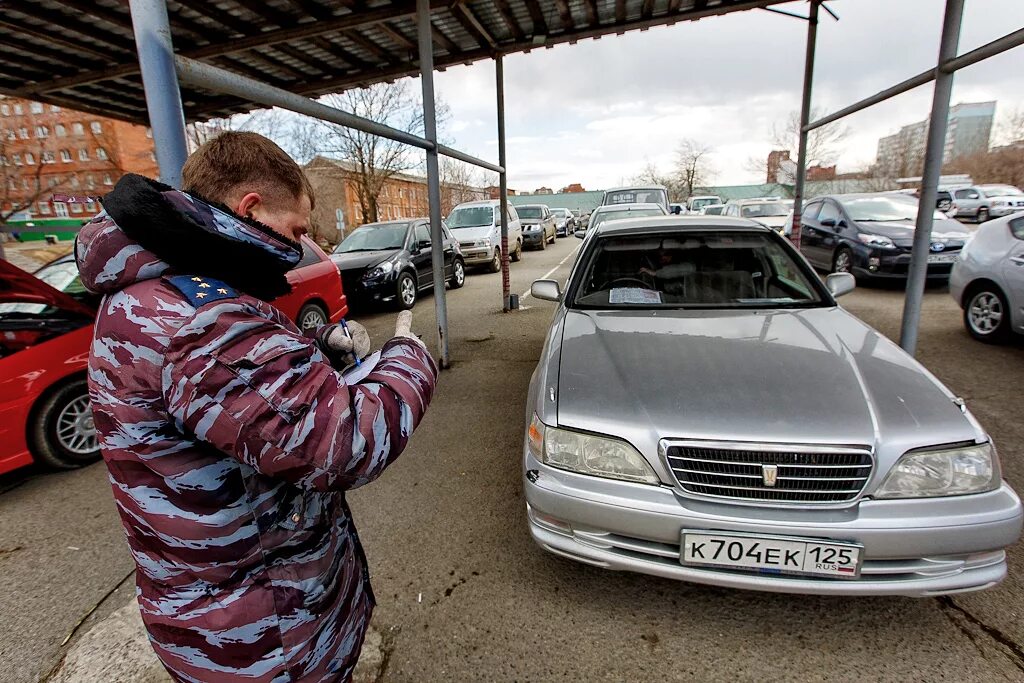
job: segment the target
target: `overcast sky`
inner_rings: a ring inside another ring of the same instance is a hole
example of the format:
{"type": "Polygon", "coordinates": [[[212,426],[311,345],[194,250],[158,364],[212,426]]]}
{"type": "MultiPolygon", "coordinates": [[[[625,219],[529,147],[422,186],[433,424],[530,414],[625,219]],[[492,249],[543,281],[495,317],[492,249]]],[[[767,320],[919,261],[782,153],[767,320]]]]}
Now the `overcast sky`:
{"type": "MultiPolygon", "coordinates": [[[[701,20],[510,56],[505,59],[509,186],[522,192],[580,182],[588,189],[600,189],[633,179],[649,161],[667,170],[680,139],[690,137],[712,147],[716,184],[763,182],[764,177],[748,168],[750,157],[765,158],[771,147],[771,126],[799,108],[806,32],[806,23],[759,9],[701,20]]],[[[935,65],[944,0],[830,0],[840,19],[839,23],[821,12],[813,103],[815,107],[832,112],[935,65]]],[[[493,61],[452,68],[436,77],[437,92],[452,110],[447,132],[461,150],[497,162],[493,61]]],[[[930,84],[846,119],[850,131],[839,160],[840,172],[864,168],[873,161],[878,138],[927,116],[933,91],[930,84]]],[[[1024,105],[1024,47],[957,73],[952,102],[998,100],[996,119],[1024,105]]],[[[1024,26],[1024,3],[1020,0],[968,0],[960,44],[962,53],[1024,26]]],[[[794,2],[780,7],[806,12],[806,2],[794,2]]]]}

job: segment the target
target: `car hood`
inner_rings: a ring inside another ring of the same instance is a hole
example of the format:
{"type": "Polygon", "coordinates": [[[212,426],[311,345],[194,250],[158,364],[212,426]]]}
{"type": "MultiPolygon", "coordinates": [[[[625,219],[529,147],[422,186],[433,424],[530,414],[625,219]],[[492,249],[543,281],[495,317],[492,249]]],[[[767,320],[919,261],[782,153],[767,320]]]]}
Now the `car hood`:
{"type": "Polygon", "coordinates": [[[656,452],[659,438],[682,438],[856,445],[897,444],[900,452],[923,445],[971,441],[981,437],[980,428],[954,404],[953,397],[931,374],[889,340],[838,307],[786,311],[566,311],[557,383],[557,423],[566,427],[627,437],[646,453],[656,452]]]}
{"type": "Polygon", "coordinates": [[[88,316],[95,316],[95,309],[80,301],[52,287],[41,280],[5,260],[0,259],[0,303],[24,303],[43,304],[63,310],[88,316]]]}
{"type": "Polygon", "coordinates": [[[361,252],[335,253],[330,256],[331,260],[343,271],[369,268],[389,259],[401,250],[395,249],[389,250],[380,250],[361,252]]]}
{"type": "Polygon", "coordinates": [[[770,216],[753,218],[750,220],[754,220],[772,228],[781,228],[787,223],[787,216],[783,215],[784,216],[770,216]]]}
{"type": "Polygon", "coordinates": [[[460,242],[470,242],[481,239],[488,238],[492,235],[495,229],[492,225],[470,227],[453,229],[451,231],[456,240],[460,242]]]}
{"type": "MultiPolygon", "coordinates": [[[[888,237],[900,246],[912,247],[915,230],[915,223],[912,219],[903,221],[881,221],[877,222],[863,221],[857,223],[862,231],[888,237]]],[[[938,241],[958,243],[962,243],[969,238],[970,233],[964,229],[959,222],[951,219],[935,219],[933,223],[932,236],[932,242],[938,241]]]]}

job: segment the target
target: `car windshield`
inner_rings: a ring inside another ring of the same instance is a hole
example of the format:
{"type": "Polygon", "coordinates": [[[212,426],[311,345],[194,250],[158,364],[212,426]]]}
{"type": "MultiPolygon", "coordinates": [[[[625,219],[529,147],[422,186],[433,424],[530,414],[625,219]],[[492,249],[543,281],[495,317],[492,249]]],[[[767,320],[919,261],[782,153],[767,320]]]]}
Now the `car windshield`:
{"type": "Polygon", "coordinates": [[[990,198],[1004,196],[1020,196],[1024,195],[1024,192],[1017,188],[1012,186],[1001,185],[999,186],[989,186],[982,188],[982,192],[986,198],[990,198]]]}
{"type": "Polygon", "coordinates": [[[516,211],[521,219],[541,219],[543,216],[543,210],[541,207],[522,206],[516,207],[516,211]]]}
{"type": "Polygon", "coordinates": [[[658,189],[631,189],[622,191],[609,192],[606,196],[604,204],[610,205],[640,203],[651,203],[662,204],[667,203],[667,196],[664,190],[658,189]]]}
{"type": "Polygon", "coordinates": [[[454,209],[447,220],[449,228],[456,229],[485,226],[493,225],[494,217],[494,211],[492,206],[472,206],[470,207],[463,207],[454,209]]]}
{"type": "Polygon", "coordinates": [[[678,233],[611,237],[599,240],[591,246],[576,282],[574,305],[583,308],[621,309],[661,307],[676,308],[798,308],[822,305],[826,301],[812,281],[813,276],[776,237],[760,232],[687,231],[678,233]]]}
{"type": "Polygon", "coordinates": [[[706,215],[721,215],[724,205],[709,205],[711,206],[704,207],[703,210],[706,215]]]}
{"type": "Polygon", "coordinates": [[[570,216],[570,212],[566,209],[551,209],[552,213],[561,218],[566,218],[570,216]]]}
{"type": "Polygon", "coordinates": [[[706,198],[701,198],[693,199],[691,203],[693,211],[699,211],[702,207],[714,204],[720,203],[720,200],[716,197],[710,197],[706,198]]]}
{"type": "Polygon", "coordinates": [[[755,204],[746,204],[741,207],[742,216],[749,218],[764,217],[785,216],[790,208],[781,202],[766,202],[755,204]]]}
{"type": "MultiPolygon", "coordinates": [[[[916,221],[918,210],[918,199],[907,195],[859,197],[840,200],[852,220],[859,222],[910,221],[916,221]]],[[[935,211],[934,217],[940,219],[946,218],[945,214],[935,211]]]]}
{"type": "MultiPolygon", "coordinates": [[[[81,282],[77,265],[73,259],[49,264],[34,273],[35,277],[57,290],[79,299],[89,299],[91,295],[81,282]]],[[[21,303],[2,303],[0,307],[0,316],[11,313],[37,315],[51,308],[45,304],[21,303]]]]}
{"type": "Polygon", "coordinates": [[[356,229],[337,246],[333,253],[340,254],[354,252],[400,249],[404,245],[409,224],[403,223],[369,224],[356,229]]]}
{"type": "Polygon", "coordinates": [[[594,216],[592,227],[595,228],[599,226],[604,222],[629,218],[664,215],[664,212],[656,208],[640,208],[628,210],[617,210],[601,211],[594,216]]]}

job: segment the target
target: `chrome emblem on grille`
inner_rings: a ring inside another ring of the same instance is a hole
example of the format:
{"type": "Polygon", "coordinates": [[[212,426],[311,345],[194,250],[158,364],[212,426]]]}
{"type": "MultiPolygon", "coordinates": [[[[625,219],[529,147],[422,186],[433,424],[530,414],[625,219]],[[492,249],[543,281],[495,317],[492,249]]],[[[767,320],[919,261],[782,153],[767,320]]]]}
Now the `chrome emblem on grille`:
{"type": "Polygon", "coordinates": [[[765,486],[769,487],[773,487],[776,485],[778,473],[778,466],[771,464],[762,464],[762,480],[765,486]]]}

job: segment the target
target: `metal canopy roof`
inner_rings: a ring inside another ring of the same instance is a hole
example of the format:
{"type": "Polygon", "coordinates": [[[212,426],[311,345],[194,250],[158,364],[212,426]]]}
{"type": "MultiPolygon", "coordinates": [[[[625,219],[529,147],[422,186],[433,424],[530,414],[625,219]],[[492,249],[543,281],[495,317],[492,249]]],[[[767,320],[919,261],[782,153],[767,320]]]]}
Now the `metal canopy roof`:
{"type": "MultiPolygon", "coordinates": [[[[419,73],[415,0],[269,0],[167,0],[175,52],[296,93],[311,97],[419,73]]],[[[0,5],[0,93],[32,99],[140,123],[148,119],[127,0],[4,0],[0,5]]],[[[582,39],[777,4],[782,0],[430,0],[435,66],[440,68],[582,39]]],[[[210,93],[182,84],[182,102],[188,120],[203,120],[249,110],[255,105],[238,98],[210,93]]]]}

